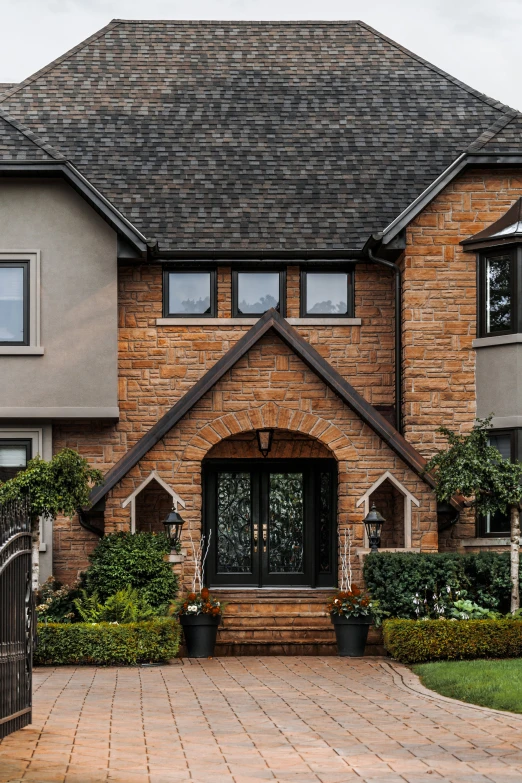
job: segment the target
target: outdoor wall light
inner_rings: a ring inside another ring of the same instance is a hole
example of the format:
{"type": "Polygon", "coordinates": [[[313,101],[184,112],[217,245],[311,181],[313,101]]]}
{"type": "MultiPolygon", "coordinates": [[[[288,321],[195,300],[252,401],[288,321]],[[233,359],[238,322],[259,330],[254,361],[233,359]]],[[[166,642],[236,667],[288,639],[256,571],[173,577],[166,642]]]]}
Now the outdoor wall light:
{"type": "Polygon", "coordinates": [[[163,522],[167,536],[169,539],[171,547],[174,550],[177,546],[181,537],[181,531],[184,524],[184,521],[175,508],[172,508],[163,522]]]}
{"type": "Polygon", "coordinates": [[[273,434],[273,429],[257,429],[256,432],[258,442],[258,446],[261,453],[266,457],[270,451],[272,446],[273,434]]]}
{"type": "Polygon", "coordinates": [[[363,521],[366,529],[369,544],[371,552],[377,552],[380,545],[381,533],[382,527],[386,520],[382,516],[377,510],[375,504],[373,504],[369,512],[363,521]]]}

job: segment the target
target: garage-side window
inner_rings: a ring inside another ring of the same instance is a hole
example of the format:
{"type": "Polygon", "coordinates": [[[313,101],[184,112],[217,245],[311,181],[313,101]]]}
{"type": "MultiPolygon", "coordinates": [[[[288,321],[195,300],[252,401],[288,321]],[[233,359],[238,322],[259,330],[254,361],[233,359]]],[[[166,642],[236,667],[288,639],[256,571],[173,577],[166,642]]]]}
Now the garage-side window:
{"type": "Polygon", "coordinates": [[[32,456],[32,439],[14,439],[0,439],[0,482],[4,482],[16,476],[20,471],[25,469],[32,456]]]}
{"type": "Polygon", "coordinates": [[[29,345],[29,262],[25,261],[18,262],[14,261],[0,261],[0,345],[15,346],[29,345]]]}

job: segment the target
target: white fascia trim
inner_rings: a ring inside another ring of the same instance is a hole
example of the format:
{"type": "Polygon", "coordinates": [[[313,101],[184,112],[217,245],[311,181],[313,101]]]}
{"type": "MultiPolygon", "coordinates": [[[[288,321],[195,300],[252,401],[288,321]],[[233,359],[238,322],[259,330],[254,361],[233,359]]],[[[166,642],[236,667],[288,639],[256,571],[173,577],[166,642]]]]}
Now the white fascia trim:
{"type": "Polygon", "coordinates": [[[40,419],[59,418],[63,419],[72,418],[96,418],[119,419],[119,407],[0,407],[0,418],[33,419],[40,419]]]}
{"type": "MultiPolygon", "coordinates": [[[[259,319],[259,317],[217,318],[206,318],[191,317],[187,318],[160,318],[156,319],[156,326],[213,326],[224,327],[235,326],[254,325],[259,319]]],[[[358,318],[330,318],[326,317],[322,318],[318,317],[310,318],[296,318],[290,317],[285,319],[291,326],[358,326],[362,325],[362,319],[358,318]]]]}
{"type": "Polygon", "coordinates": [[[521,343],[522,343],[522,334],[510,334],[506,335],[500,335],[474,339],[472,342],[472,347],[476,349],[483,348],[521,343]]]}

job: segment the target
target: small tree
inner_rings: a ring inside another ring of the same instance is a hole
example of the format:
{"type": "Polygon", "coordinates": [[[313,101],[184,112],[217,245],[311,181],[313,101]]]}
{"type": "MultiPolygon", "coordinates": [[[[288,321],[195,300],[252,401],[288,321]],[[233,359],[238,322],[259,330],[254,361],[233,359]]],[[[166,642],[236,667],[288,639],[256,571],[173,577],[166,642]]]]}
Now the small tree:
{"type": "Polygon", "coordinates": [[[475,508],[477,514],[484,515],[499,512],[504,513],[510,508],[511,535],[511,611],[515,613],[520,607],[519,584],[520,512],[520,506],[522,499],[522,462],[513,463],[503,459],[499,451],[489,443],[491,417],[482,420],[478,418],[469,435],[460,435],[444,427],[439,428],[439,432],[447,438],[449,448],[439,451],[427,464],[425,472],[432,472],[437,479],[436,494],[439,501],[449,501],[455,494],[464,497],[467,506],[475,508]]]}
{"type": "Polygon", "coordinates": [[[89,495],[93,486],[103,482],[103,474],[99,470],[89,467],[88,461],[73,450],[65,448],[48,461],[37,457],[29,461],[27,468],[19,473],[13,478],[0,485],[0,505],[6,502],[29,499],[31,516],[33,521],[33,585],[38,585],[39,533],[38,517],[45,516],[55,519],[59,515],[74,516],[78,509],[89,506],[89,495]]]}

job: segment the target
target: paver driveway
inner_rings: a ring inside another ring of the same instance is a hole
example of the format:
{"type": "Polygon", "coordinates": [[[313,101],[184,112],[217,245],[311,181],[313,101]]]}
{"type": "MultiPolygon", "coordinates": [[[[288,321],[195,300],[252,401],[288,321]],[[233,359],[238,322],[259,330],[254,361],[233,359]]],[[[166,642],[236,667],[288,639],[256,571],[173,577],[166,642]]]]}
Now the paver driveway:
{"type": "Polygon", "coordinates": [[[58,781],[68,783],[111,781],[122,783],[171,783],[178,781],[251,783],[265,780],[334,783],[445,781],[474,783],[522,781],[522,717],[485,711],[411,690],[401,677],[409,672],[382,659],[347,660],[334,657],[229,658],[179,662],[175,665],[152,668],[72,668],[40,669],[36,671],[34,723],[0,742],[0,781],[58,781]]]}

